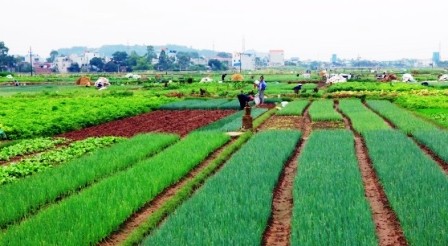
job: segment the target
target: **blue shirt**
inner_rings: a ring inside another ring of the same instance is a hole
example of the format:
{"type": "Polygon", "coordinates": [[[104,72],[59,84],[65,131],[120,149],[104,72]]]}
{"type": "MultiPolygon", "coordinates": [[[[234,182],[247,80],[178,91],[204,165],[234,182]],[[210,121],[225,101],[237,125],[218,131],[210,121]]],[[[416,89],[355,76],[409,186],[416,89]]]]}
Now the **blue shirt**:
{"type": "Polygon", "coordinates": [[[258,85],[258,90],[260,91],[264,91],[266,88],[266,83],[263,79],[258,85]]]}

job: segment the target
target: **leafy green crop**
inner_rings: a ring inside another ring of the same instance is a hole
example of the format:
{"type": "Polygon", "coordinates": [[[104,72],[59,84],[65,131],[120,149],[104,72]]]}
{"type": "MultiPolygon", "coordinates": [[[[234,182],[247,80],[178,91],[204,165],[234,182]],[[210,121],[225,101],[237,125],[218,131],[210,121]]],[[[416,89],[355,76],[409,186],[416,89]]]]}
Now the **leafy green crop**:
{"type": "MultiPolygon", "coordinates": [[[[187,100],[169,103],[161,106],[160,109],[180,110],[183,109],[218,109],[222,107],[220,106],[229,102],[229,99],[212,99],[208,100],[190,99],[191,100],[187,100]]],[[[238,103],[237,102],[235,106],[239,107],[238,103]]]]}
{"type": "Polygon", "coordinates": [[[217,174],[209,179],[204,185],[191,199],[183,203],[167,220],[164,224],[144,241],[143,245],[260,245],[265,228],[271,213],[272,193],[282,169],[283,165],[288,159],[295,148],[301,134],[296,131],[275,131],[266,131],[255,135],[237,152],[233,156],[217,174]]]}
{"type": "Polygon", "coordinates": [[[303,112],[306,107],[309,103],[309,101],[303,100],[295,100],[297,101],[292,101],[288,103],[285,107],[281,109],[276,112],[277,115],[302,115],[303,112]]]}
{"type": "Polygon", "coordinates": [[[129,167],[137,162],[155,154],[167,146],[178,140],[178,136],[170,134],[147,134],[143,135],[138,135],[132,138],[113,145],[111,147],[99,149],[91,154],[71,161],[65,164],[35,175],[29,178],[1,187],[0,192],[0,221],[0,228],[25,216],[30,212],[37,209],[43,205],[53,201],[62,196],[73,192],[78,189],[97,181],[104,177],[129,167]]]}
{"type": "Polygon", "coordinates": [[[29,139],[23,140],[13,145],[8,146],[0,149],[0,160],[4,160],[8,161],[11,157],[28,154],[44,150],[49,149],[53,147],[58,144],[66,142],[66,139],[62,138],[53,138],[55,139],[47,138],[37,138],[35,139],[29,139]]]}
{"type": "Polygon", "coordinates": [[[406,133],[412,133],[418,130],[436,130],[437,128],[432,124],[414,115],[410,112],[397,106],[389,101],[381,100],[368,100],[367,103],[371,108],[389,120],[398,127],[398,128],[406,133]]]}
{"type": "Polygon", "coordinates": [[[298,169],[293,191],[294,205],[292,223],[291,245],[377,245],[375,230],[368,203],[365,198],[363,185],[354,148],[353,136],[348,130],[317,130],[311,134],[298,160],[298,169]]]}
{"type": "Polygon", "coordinates": [[[417,141],[426,146],[439,156],[443,160],[448,163],[448,132],[446,131],[438,130],[434,130],[432,131],[414,131],[413,135],[417,141]]]}
{"type": "Polygon", "coordinates": [[[309,109],[309,113],[311,118],[313,122],[318,121],[342,121],[342,117],[333,107],[333,101],[331,100],[321,99],[323,100],[319,100],[313,101],[309,109]]]}
{"type": "Polygon", "coordinates": [[[362,133],[366,131],[373,130],[389,129],[389,126],[385,123],[383,119],[363,105],[360,100],[350,99],[346,99],[344,100],[340,100],[339,105],[340,110],[349,117],[352,123],[353,127],[358,133],[362,133]]]}
{"type": "Polygon", "coordinates": [[[118,228],[120,224],[146,203],[154,198],[167,187],[177,182],[211,153],[230,139],[224,133],[208,132],[206,133],[193,133],[152,158],[140,162],[125,171],[103,180],[79,193],[43,210],[35,216],[25,220],[21,223],[10,227],[0,236],[0,245],[35,245],[37,241],[55,245],[62,242],[66,245],[91,245],[96,243],[118,228]]]}
{"type": "Polygon", "coordinates": [[[447,177],[440,169],[437,164],[426,156],[415,143],[399,131],[387,130],[385,131],[376,131],[366,132],[364,135],[368,151],[391,206],[397,215],[406,238],[410,245],[437,245],[444,246],[448,245],[448,186],[447,177]]]}
{"type": "Polygon", "coordinates": [[[32,175],[32,174],[46,170],[54,166],[68,161],[81,156],[96,149],[109,145],[122,140],[122,138],[116,137],[102,137],[100,138],[88,138],[84,140],[70,143],[67,147],[62,147],[38,154],[29,158],[25,158],[17,162],[13,162],[6,166],[2,166],[0,169],[0,185],[3,184],[12,182],[18,179],[32,175]]]}
{"type": "Polygon", "coordinates": [[[80,129],[87,126],[96,125],[105,122],[149,111],[163,103],[171,100],[164,97],[145,97],[141,95],[135,95],[127,97],[117,97],[109,93],[110,94],[90,96],[82,95],[62,96],[40,95],[9,97],[0,97],[0,125],[10,139],[27,138],[41,136],[52,136],[56,134],[72,130],[80,129]],[[41,103],[45,100],[45,104],[41,103]]]}

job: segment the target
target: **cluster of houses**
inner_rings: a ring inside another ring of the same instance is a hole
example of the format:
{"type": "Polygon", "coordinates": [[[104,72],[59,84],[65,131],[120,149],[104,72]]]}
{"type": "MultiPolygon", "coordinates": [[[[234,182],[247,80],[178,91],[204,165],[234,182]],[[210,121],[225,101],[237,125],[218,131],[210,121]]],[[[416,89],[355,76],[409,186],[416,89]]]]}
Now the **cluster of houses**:
{"type": "MultiPolygon", "coordinates": [[[[236,70],[254,70],[260,67],[279,67],[284,66],[285,62],[284,54],[284,50],[270,50],[268,54],[257,54],[254,52],[234,52],[231,58],[219,57],[220,56],[210,57],[201,56],[196,58],[191,58],[190,61],[192,65],[199,65],[208,66],[208,61],[212,59],[218,60],[226,65],[230,68],[236,70]]],[[[32,61],[33,71],[37,74],[45,74],[57,72],[58,73],[68,73],[71,66],[76,63],[81,70],[90,68],[90,60],[96,57],[103,59],[104,63],[111,61],[113,57],[101,56],[98,52],[92,51],[85,51],[82,55],[78,54],[62,55],[55,57],[54,61],[50,62],[36,54],[31,54],[29,58],[25,59],[25,62],[32,61]]],[[[177,60],[177,51],[165,49],[166,56],[177,60]]],[[[158,63],[158,58],[153,58],[152,64],[158,63]]]]}

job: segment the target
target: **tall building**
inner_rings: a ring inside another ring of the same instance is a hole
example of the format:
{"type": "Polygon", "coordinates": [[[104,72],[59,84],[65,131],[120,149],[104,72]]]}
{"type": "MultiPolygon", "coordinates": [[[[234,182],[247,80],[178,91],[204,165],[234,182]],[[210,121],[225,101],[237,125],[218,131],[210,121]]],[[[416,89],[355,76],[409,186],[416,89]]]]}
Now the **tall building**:
{"type": "Polygon", "coordinates": [[[269,66],[274,67],[284,66],[285,61],[284,54],[284,50],[270,50],[269,53],[269,66]]]}
{"type": "Polygon", "coordinates": [[[336,54],[332,54],[331,59],[331,63],[336,63],[337,61],[337,55],[336,54]]]}
{"type": "Polygon", "coordinates": [[[254,70],[255,68],[255,55],[246,53],[234,52],[232,56],[232,65],[233,69],[240,70],[254,70]]]}
{"type": "Polygon", "coordinates": [[[433,52],[432,61],[434,65],[438,65],[440,62],[440,52],[433,52]]]}

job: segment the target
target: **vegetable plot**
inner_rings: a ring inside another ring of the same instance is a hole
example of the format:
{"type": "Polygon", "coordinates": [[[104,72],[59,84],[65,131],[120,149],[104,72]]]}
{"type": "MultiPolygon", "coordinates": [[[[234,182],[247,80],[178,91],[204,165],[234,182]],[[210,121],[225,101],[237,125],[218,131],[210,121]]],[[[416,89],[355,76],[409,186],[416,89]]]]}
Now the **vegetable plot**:
{"type": "Polygon", "coordinates": [[[406,133],[411,133],[411,135],[414,131],[421,130],[437,130],[437,128],[432,124],[424,120],[419,118],[408,111],[399,107],[392,103],[388,101],[384,100],[368,100],[367,103],[370,107],[383,116],[389,120],[398,127],[398,128],[406,133]]]}
{"type": "Polygon", "coordinates": [[[309,113],[311,118],[313,122],[320,121],[342,121],[342,117],[333,107],[333,101],[324,99],[323,100],[319,100],[313,101],[309,109],[309,113]]]}
{"type": "Polygon", "coordinates": [[[232,157],[216,175],[208,180],[200,190],[189,200],[184,203],[160,228],[144,241],[144,245],[260,245],[265,228],[271,211],[272,193],[282,169],[283,165],[288,159],[295,148],[300,136],[298,131],[265,131],[254,136],[236,153],[232,157]]]}
{"type": "Polygon", "coordinates": [[[353,136],[348,130],[319,130],[312,132],[299,158],[298,173],[295,180],[293,196],[294,200],[294,206],[292,222],[292,228],[291,245],[378,245],[375,233],[375,228],[368,203],[365,199],[363,185],[355,153],[353,136]]]}
{"type": "Polygon", "coordinates": [[[377,131],[367,132],[364,134],[369,154],[383,186],[390,203],[397,215],[404,233],[410,245],[437,245],[444,246],[448,245],[448,187],[447,176],[440,171],[439,167],[422,152],[416,144],[402,133],[398,131],[377,131]]]}
{"type": "Polygon", "coordinates": [[[212,152],[228,141],[229,137],[221,133],[194,133],[177,143],[171,146],[153,158],[142,161],[127,170],[102,181],[84,190],[80,193],[44,210],[20,224],[11,226],[0,237],[0,244],[21,245],[33,245],[37,242],[56,245],[62,242],[66,245],[90,245],[96,243],[117,228],[124,220],[170,185],[176,182],[202,161],[212,152]]]}
{"type": "Polygon", "coordinates": [[[145,135],[139,135],[131,139],[123,141],[108,148],[100,149],[90,155],[75,159],[66,164],[28,178],[15,183],[3,186],[0,190],[0,223],[0,227],[4,227],[9,223],[16,221],[45,204],[49,203],[64,195],[67,195],[104,177],[129,167],[141,160],[155,154],[161,150],[179,139],[177,135],[159,134],[149,134],[145,135]]]}
{"type": "Polygon", "coordinates": [[[11,157],[29,154],[36,152],[45,150],[50,149],[56,145],[62,143],[66,142],[66,139],[62,138],[53,138],[55,139],[47,138],[37,138],[33,139],[28,139],[22,140],[17,143],[0,149],[0,160],[9,161],[11,157]]]}
{"type": "Polygon", "coordinates": [[[383,119],[363,105],[360,100],[353,100],[348,99],[344,100],[340,100],[339,105],[340,110],[349,117],[352,123],[353,127],[358,133],[362,133],[366,131],[373,130],[389,129],[389,126],[385,123],[383,119]]]}
{"type": "Polygon", "coordinates": [[[443,160],[448,163],[448,146],[447,148],[448,140],[448,131],[436,130],[434,131],[417,131],[413,133],[413,136],[417,141],[426,146],[439,156],[443,160]]]}
{"type": "Polygon", "coordinates": [[[114,137],[103,137],[101,138],[89,138],[81,141],[73,142],[66,147],[62,147],[38,154],[29,158],[23,159],[17,162],[14,162],[7,166],[0,167],[0,184],[10,183],[17,180],[48,169],[54,166],[68,161],[105,146],[107,146],[122,140],[122,138],[114,137]]]}
{"type": "Polygon", "coordinates": [[[303,100],[298,100],[290,102],[285,106],[285,107],[276,112],[277,115],[283,115],[287,116],[292,115],[302,115],[302,114],[306,107],[309,103],[309,101],[303,100]]]}

